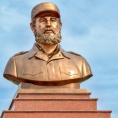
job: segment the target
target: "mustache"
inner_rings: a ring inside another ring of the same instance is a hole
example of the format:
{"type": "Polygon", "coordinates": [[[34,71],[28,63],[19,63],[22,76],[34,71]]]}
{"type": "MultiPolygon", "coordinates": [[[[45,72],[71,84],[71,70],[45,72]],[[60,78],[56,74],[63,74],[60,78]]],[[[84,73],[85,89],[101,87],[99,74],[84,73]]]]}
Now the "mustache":
{"type": "Polygon", "coordinates": [[[54,33],[55,34],[54,30],[50,28],[47,28],[42,32],[45,33],[48,31],[50,31],[54,33]]]}

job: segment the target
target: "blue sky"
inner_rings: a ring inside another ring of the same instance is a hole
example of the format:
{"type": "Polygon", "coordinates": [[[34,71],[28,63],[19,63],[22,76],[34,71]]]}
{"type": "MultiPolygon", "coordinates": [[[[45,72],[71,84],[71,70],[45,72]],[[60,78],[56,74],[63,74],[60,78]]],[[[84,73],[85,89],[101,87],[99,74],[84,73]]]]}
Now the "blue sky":
{"type": "MultiPolygon", "coordinates": [[[[81,88],[88,88],[92,93],[92,97],[98,97],[98,109],[103,110],[112,110],[112,118],[116,118],[118,115],[118,106],[117,102],[118,98],[118,57],[118,12],[117,14],[118,8],[118,1],[116,0],[57,0],[50,0],[58,5],[61,11],[63,27],[62,28],[62,47],[66,50],[70,50],[81,54],[87,59],[91,66],[93,73],[93,77],[87,81],[81,84],[81,88]]],[[[38,3],[45,1],[46,0],[0,0],[0,48],[0,106],[0,112],[1,112],[9,107],[10,103],[14,96],[17,90],[17,86],[8,81],[4,79],[2,75],[6,64],[9,58],[17,52],[31,49],[34,42],[34,38],[29,26],[30,20],[30,15],[32,7],[38,3]]]]}

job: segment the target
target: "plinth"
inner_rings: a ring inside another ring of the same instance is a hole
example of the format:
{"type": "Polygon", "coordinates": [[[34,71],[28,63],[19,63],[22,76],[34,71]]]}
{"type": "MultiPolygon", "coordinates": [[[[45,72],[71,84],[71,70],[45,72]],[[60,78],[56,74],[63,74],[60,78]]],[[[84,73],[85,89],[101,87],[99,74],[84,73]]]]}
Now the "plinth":
{"type": "Polygon", "coordinates": [[[90,97],[91,93],[84,89],[73,89],[57,87],[46,87],[48,88],[42,87],[36,87],[32,88],[20,88],[17,93],[16,97],[13,99],[11,104],[9,110],[5,111],[3,111],[2,116],[2,118],[110,118],[111,111],[107,111],[97,110],[97,100],[96,98],[92,98],[90,97]]]}

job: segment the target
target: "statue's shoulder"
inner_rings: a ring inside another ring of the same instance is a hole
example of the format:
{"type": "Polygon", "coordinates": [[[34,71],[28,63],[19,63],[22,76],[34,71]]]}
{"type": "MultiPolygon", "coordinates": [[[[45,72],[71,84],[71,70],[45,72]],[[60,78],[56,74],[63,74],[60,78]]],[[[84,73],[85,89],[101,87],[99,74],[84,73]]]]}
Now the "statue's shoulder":
{"type": "Polygon", "coordinates": [[[81,55],[77,53],[70,51],[66,52],[68,53],[76,56],[79,56],[80,58],[81,55]]]}
{"type": "Polygon", "coordinates": [[[14,54],[13,58],[14,57],[18,56],[23,55],[29,52],[30,51],[23,51],[19,52],[15,54],[14,54]]]}
{"type": "Polygon", "coordinates": [[[80,59],[78,60],[83,60],[84,59],[82,55],[75,52],[70,51],[66,52],[68,53],[68,56],[72,59],[77,60],[80,59]]]}

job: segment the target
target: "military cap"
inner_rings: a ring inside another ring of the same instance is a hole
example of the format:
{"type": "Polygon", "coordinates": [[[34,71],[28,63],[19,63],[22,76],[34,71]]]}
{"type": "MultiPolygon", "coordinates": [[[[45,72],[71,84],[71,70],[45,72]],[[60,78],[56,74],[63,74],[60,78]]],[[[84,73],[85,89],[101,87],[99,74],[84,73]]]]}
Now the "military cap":
{"type": "Polygon", "coordinates": [[[33,7],[31,14],[31,19],[35,18],[36,16],[44,12],[52,12],[56,14],[58,18],[59,17],[60,19],[60,12],[58,8],[54,3],[48,2],[44,2],[42,3],[41,3],[33,7]]]}

